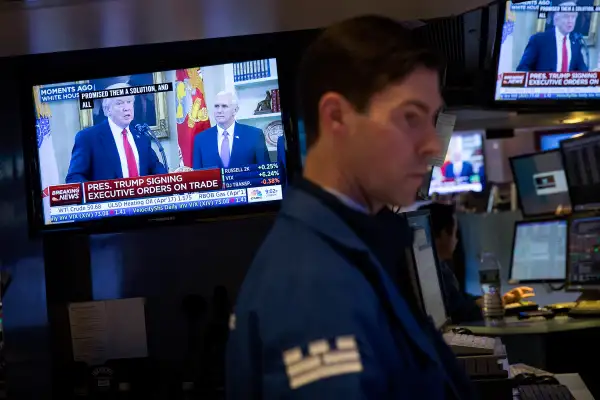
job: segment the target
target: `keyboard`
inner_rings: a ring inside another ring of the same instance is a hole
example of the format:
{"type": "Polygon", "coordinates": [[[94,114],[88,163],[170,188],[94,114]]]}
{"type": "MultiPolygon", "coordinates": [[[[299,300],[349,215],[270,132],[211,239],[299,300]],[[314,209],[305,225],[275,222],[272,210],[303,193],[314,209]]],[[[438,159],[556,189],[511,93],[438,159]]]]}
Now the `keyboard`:
{"type": "Polygon", "coordinates": [[[566,386],[562,385],[538,384],[540,385],[532,384],[534,385],[518,386],[518,398],[521,400],[575,400],[575,398],[566,386]]]}
{"type": "Polygon", "coordinates": [[[508,379],[509,375],[509,372],[503,368],[503,364],[497,359],[485,357],[459,357],[457,359],[459,364],[465,371],[471,380],[492,379],[508,379]]]}
{"type": "Polygon", "coordinates": [[[491,337],[477,336],[466,334],[459,334],[448,332],[443,334],[444,339],[455,355],[460,356],[489,355],[494,355],[497,348],[502,346],[499,340],[491,337]]]}
{"type": "Polygon", "coordinates": [[[600,317],[600,301],[596,300],[591,301],[582,301],[578,302],[576,306],[571,309],[568,314],[570,317],[577,318],[586,318],[600,317]]]}

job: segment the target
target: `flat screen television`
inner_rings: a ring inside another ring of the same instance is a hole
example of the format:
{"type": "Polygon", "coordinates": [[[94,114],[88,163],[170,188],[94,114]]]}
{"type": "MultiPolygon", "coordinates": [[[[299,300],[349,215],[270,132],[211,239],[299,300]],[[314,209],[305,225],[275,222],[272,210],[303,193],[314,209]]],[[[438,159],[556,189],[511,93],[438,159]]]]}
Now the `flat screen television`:
{"type": "Polygon", "coordinates": [[[529,1],[516,4],[507,1],[503,20],[497,36],[498,57],[495,99],[498,103],[521,102],[542,103],[600,99],[600,75],[598,61],[598,38],[596,28],[599,9],[593,0],[567,2],[554,0],[535,2],[529,1]]]}
{"type": "Polygon", "coordinates": [[[434,167],[432,173],[430,186],[428,191],[430,195],[434,193],[443,194],[447,194],[465,192],[481,192],[483,189],[483,184],[485,177],[485,167],[483,151],[483,138],[481,134],[454,134],[451,138],[445,158],[445,161],[441,167],[434,167]]]}
{"type": "Polygon", "coordinates": [[[135,70],[117,75],[79,77],[61,82],[38,82],[29,89],[36,110],[31,110],[30,123],[35,125],[35,136],[28,139],[35,165],[33,176],[37,222],[41,230],[88,226],[96,222],[134,219],[163,220],[187,214],[196,218],[221,216],[228,209],[243,209],[250,214],[266,204],[278,204],[283,196],[285,154],[276,154],[286,136],[279,92],[278,60],[274,58],[246,59],[226,63],[204,65],[190,64],[171,69],[139,73],[135,70]]]}

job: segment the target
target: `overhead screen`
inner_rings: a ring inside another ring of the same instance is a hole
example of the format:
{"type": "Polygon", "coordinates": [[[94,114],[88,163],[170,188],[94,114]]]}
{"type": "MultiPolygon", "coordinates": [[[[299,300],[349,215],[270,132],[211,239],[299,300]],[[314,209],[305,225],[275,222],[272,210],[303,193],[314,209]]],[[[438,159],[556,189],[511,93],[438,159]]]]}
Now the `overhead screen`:
{"type": "Polygon", "coordinates": [[[510,160],[520,205],[523,215],[528,217],[554,214],[559,207],[570,207],[570,201],[567,183],[563,168],[561,155],[558,150],[511,158],[510,160]]]}
{"type": "Polygon", "coordinates": [[[573,1],[529,1],[516,4],[508,1],[501,36],[495,97],[497,101],[598,99],[600,95],[599,55],[598,51],[600,36],[596,34],[599,8],[593,0],[573,1]]]}
{"type": "Polygon", "coordinates": [[[32,88],[36,106],[37,145],[45,225],[51,225],[134,216],[150,216],[279,201],[282,197],[283,170],[281,166],[285,153],[277,155],[278,141],[284,141],[276,59],[244,61],[228,64],[183,69],[36,86],[32,88]]]}
{"type": "Polygon", "coordinates": [[[429,194],[437,193],[442,194],[465,192],[471,191],[476,192],[482,192],[485,170],[483,151],[483,140],[481,134],[466,134],[464,135],[453,135],[450,141],[446,155],[444,164],[440,167],[434,167],[432,172],[431,183],[429,190],[429,194]]]}

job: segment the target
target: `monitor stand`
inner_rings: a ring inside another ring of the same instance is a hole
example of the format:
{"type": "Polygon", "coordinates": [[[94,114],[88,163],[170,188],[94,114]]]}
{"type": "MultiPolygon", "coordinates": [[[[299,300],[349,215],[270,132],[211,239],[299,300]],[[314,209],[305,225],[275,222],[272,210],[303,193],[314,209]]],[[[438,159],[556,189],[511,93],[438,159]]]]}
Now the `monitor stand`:
{"type": "Polygon", "coordinates": [[[576,301],[578,302],[585,301],[600,301],[600,290],[583,290],[580,295],[576,301]]]}

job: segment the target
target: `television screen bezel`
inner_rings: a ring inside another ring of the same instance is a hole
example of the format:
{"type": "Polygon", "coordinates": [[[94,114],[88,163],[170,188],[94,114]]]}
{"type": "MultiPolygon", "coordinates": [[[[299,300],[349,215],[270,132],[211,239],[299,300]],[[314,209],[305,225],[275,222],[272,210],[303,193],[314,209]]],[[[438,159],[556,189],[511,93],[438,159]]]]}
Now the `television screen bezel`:
{"type": "Polygon", "coordinates": [[[434,192],[429,193],[433,177],[433,168],[440,168],[442,167],[433,166],[430,173],[430,180],[428,190],[428,197],[431,198],[434,194],[440,196],[450,196],[458,194],[467,193],[481,193],[485,191],[487,178],[487,167],[485,151],[485,133],[470,132],[465,134],[459,133],[460,134],[454,133],[452,135],[460,136],[479,135],[481,138],[481,144],[482,154],[484,173],[484,179],[481,183],[482,187],[480,191],[471,191],[473,190],[465,191],[458,191],[442,193],[434,192]]]}
{"type": "Polygon", "coordinates": [[[493,84],[491,92],[492,93],[491,104],[495,109],[512,110],[518,108],[520,112],[530,112],[537,111],[546,113],[551,112],[560,112],[565,110],[565,106],[579,111],[596,110],[600,103],[600,98],[596,99],[562,99],[564,100],[548,99],[520,100],[496,100],[496,93],[497,81],[499,74],[499,62],[501,47],[502,33],[506,14],[507,6],[510,1],[501,1],[498,3],[497,26],[492,57],[493,84]]]}
{"type": "Polygon", "coordinates": [[[508,280],[512,283],[524,284],[539,283],[561,283],[566,282],[567,276],[568,255],[569,247],[568,239],[569,225],[568,218],[563,216],[553,216],[555,217],[550,217],[535,219],[529,219],[517,221],[515,222],[514,226],[511,250],[509,266],[508,280]],[[566,257],[565,264],[565,279],[536,279],[516,280],[512,278],[513,271],[514,255],[516,240],[516,234],[519,226],[529,224],[554,222],[556,221],[561,221],[566,223],[567,235],[565,246],[566,257]]]}
{"type": "MultiPolygon", "coordinates": [[[[555,212],[551,213],[547,213],[529,214],[525,213],[523,206],[522,200],[519,189],[517,184],[516,179],[515,167],[513,161],[518,159],[534,157],[542,154],[546,154],[554,152],[557,152],[562,164],[562,155],[559,149],[552,149],[554,150],[541,151],[515,156],[509,158],[509,162],[513,179],[517,190],[517,199],[519,207],[523,216],[527,218],[540,218],[549,217],[556,214],[555,212]]],[[[570,193],[567,189],[567,194],[569,197],[569,203],[570,201],[570,193]]]]}
{"type": "MultiPolygon", "coordinates": [[[[593,126],[585,125],[586,126],[570,127],[566,128],[568,129],[563,129],[539,130],[534,131],[535,141],[535,147],[538,152],[549,151],[549,150],[543,150],[541,144],[543,137],[547,136],[564,134],[568,134],[587,133],[593,131],[593,126]]],[[[556,150],[560,150],[560,142],[559,146],[556,150]]],[[[566,138],[562,140],[567,140],[566,138]]],[[[555,149],[550,149],[551,150],[555,149]]]]}
{"type": "Polygon", "coordinates": [[[45,225],[43,212],[41,179],[39,169],[34,98],[32,92],[33,87],[37,85],[77,81],[107,77],[175,70],[195,66],[209,66],[241,61],[273,58],[277,60],[278,78],[282,107],[282,119],[286,140],[286,181],[292,183],[300,164],[296,123],[295,80],[294,71],[297,57],[285,44],[292,40],[309,43],[316,34],[316,30],[297,31],[296,36],[289,32],[167,43],[33,55],[22,57],[20,61],[20,116],[22,126],[27,188],[29,234],[33,237],[57,231],[76,231],[84,233],[103,233],[148,227],[210,221],[225,218],[240,218],[266,214],[271,215],[279,210],[282,201],[182,212],[171,212],[151,215],[114,217],[99,220],[51,225],[45,225]],[[123,59],[132,61],[129,63],[105,63],[109,60],[123,59]]]}

